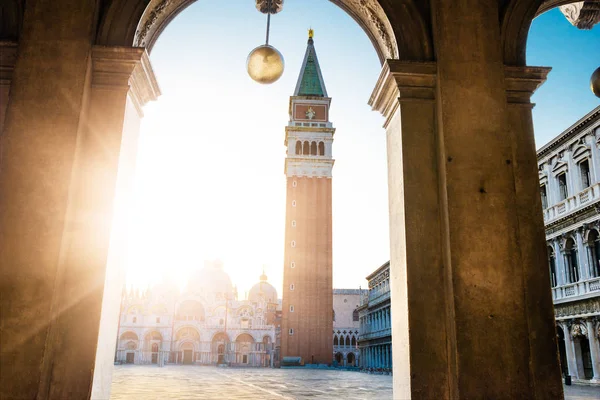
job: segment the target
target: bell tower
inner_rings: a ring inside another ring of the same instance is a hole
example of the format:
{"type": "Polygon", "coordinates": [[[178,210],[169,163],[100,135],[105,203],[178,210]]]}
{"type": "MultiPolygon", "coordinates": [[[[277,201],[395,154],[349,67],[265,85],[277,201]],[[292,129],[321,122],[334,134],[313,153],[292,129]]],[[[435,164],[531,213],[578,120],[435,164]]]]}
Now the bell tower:
{"type": "Polygon", "coordinates": [[[284,255],[284,279],[282,313],[281,350],[282,357],[301,357],[305,364],[328,364],[332,362],[333,354],[332,235],[332,170],[334,162],[332,155],[332,144],[335,130],[329,120],[329,110],[331,99],[327,93],[314,46],[313,31],[309,30],[308,44],[294,93],[290,98],[289,107],[290,120],[285,130],[285,144],[288,148],[285,163],[285,173],[287,178],[285,246],[284,255]]]}

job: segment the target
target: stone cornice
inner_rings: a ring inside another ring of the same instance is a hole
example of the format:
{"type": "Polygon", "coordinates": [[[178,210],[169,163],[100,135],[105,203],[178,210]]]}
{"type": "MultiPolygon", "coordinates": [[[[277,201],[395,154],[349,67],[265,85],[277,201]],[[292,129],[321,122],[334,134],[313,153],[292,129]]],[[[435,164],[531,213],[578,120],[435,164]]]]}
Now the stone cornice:
{"type": "Polygon", "coordinates": [[[600,105],[584,116],[574,124],[561,133],[537,151],[537,155],[538,159],[555,150],[563,144],[578,134],[583,130],[594,124],[596,122],[600,122],[600,105]]]}
{"type": "Polygon", "coordinates": [[[530,107],[535,106],[530,101],[532,95],[546,80],[551,68],[547,67],[527,67],[505,66],[504,70],[505,78],[506,94],[508,103],[512,105],[520,105],[530,107]]]}
{"type": "Polygon", "coordinates": [[[402,102],[417,101],[433,101],[435,98],[435,94],[437,67],[435,63],[429,62],[408,62],[396,60],[387,60],[384,64],[379,78],[368,103],[375,110],[381,112],[386,119],[384,126],[387,126],[391,117],[402,102]]]}
{"type": "Polygon", "coordinates": [[[128,91],[139,113],[143,116],[142,107],[148,102],[157,99],[160,94],[160,90],[145,48],[101,46],[95,46],[92,50],[92,87],[110,90],[123,90],[128,91]]]}
{"type": "Polygon", "coordinates": [[[587,219],[595,215],[600,214],[599,202],[594,202],[587,206],[567,215],[548,224],[545,227],[546,236],[548,237],[554,233],[574,224],[587,219]]]}
{"type": "Polygon", "coordinates": [[[14,68],[16,62],[18,46],[17,42],[7,41],[0,41],[0,85],[10,85],[14,68]]]}

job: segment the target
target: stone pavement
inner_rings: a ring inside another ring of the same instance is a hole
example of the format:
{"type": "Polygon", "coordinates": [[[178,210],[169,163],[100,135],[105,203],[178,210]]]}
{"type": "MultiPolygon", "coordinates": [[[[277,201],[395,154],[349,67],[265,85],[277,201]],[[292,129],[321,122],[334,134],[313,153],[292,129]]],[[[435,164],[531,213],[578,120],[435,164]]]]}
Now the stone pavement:
{"type": "MultiPolygon", "coordinates": [[[[301,399],[374,399],[381,400],[392,399],[392,376],[372,375],[349,371],[304,369],[245,369],[190,366],[169,366],[162,368],[154,366],[121,365],[114,368],[111,400],[198,399],[215,399],[238,400],[258,399],[262,400],[301,399]]],[[[565,387],[566,400],[591,400],[600,399],[600,387],[575,386],[565,387]]]]}

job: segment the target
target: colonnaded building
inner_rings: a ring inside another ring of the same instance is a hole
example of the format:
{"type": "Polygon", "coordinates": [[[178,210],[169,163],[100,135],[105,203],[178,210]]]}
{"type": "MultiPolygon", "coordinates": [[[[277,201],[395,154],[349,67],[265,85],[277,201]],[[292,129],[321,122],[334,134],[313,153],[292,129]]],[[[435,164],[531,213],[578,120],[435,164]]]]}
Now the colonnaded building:
{"type": "Polygon", "coordinates": [[[267,277],[263,272],[259,281],[250,290],[246,299],[240,300],[228,274],[224,270],[221,262],[207,262],[204,268],[192,276],[185,291],[180,293],[179,288],[172,284],[160,284],[142,294],[132,291],[124,294],[117,341],[116,362],[126,363],[163,365],[167,363],[212,365],[219,364],[255,366],[271,366],[277,357],[275,347],[276,323],[275,319],[278,302],[277,290],[267,281],[267,277]]]}
{"type": "Polygon", "coordinates": [[[366,277],[368,284],[368,292],[363,295],[358,309],[359,327],[360,325],[358,346],[360,351],[361,367],[388,370],[392,370],[392,351],[391,318],[390,277],[390,262],[388,261],[366,277]]]}
{"type": "Polygon", "coordinates": [[[561,366],[564,375],[568,374],[576,381],[594,381],[600,383],[600,170],[600,107],[597,107],[551,141],[538,150],[538,161],[541,197],[545,226],[553,300],[555,309],[561,366]]]}

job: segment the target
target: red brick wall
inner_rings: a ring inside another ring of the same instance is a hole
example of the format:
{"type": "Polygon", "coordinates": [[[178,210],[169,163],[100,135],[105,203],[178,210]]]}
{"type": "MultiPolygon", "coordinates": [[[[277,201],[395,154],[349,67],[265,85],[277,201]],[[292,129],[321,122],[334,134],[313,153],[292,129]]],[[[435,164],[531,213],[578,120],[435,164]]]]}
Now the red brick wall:
{"type": "Polygon", "coordinates": [[[332,269],[332,214],[331,179],[323,178],[292,177],[287,180],[286,228],[284,262],[284,279],[282,313],[281,348],[281,356],[301,356],[305,363],[332,363],[333,322],[332,269]],[[294,335],[289,336],[289,328],[294,328],[294,335]],[[296,242],[296,247],[291,247],[292,239],[296,242]],[[293,291],[289,289],[292,283],[296,286],[293,291]],[[296,220],[296,227],[292,227],[292,220],[296,220]],[[294,305],[294,312],[290,312],[290,305],[294,305]],[[293,187],[293,181],[297,181],[297,186],[293,187]],[[292,260],[295,264],[295,268],[291,268],[292,260]],[[291,206],[294,199],[297,206],[291,206]]]}

